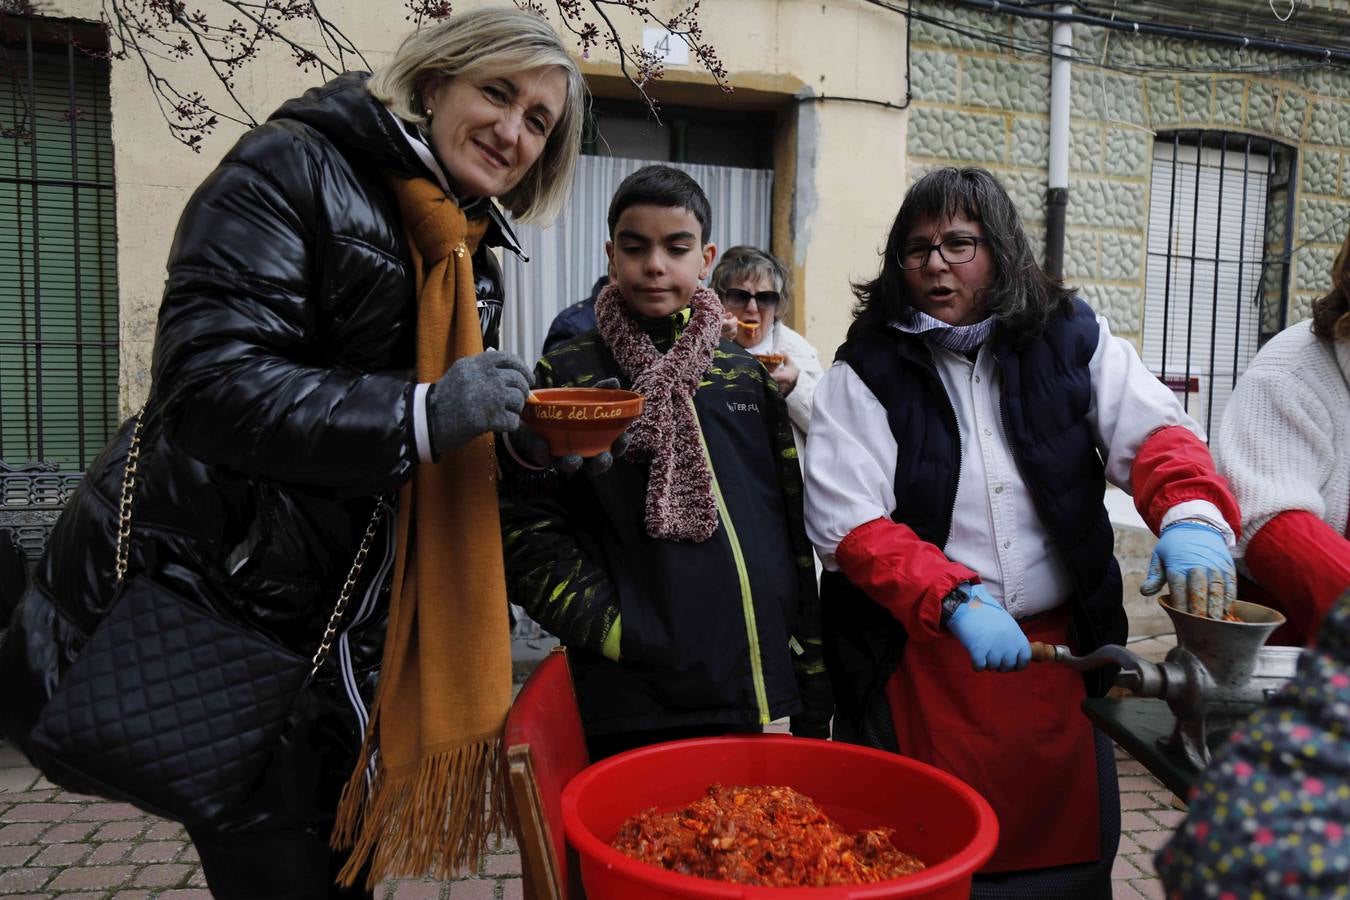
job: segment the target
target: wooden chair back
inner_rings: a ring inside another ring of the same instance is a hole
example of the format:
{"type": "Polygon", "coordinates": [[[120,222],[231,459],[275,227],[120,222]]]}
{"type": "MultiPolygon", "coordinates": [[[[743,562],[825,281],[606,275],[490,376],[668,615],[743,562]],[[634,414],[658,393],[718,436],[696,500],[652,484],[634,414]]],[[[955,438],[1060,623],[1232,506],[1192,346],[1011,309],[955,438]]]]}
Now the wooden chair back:
{"type": "Polygon", "coordinates": [[[526,900],[584,900],[577,867],[570,858],[562,821],[561,792],[568,781],[590,763],[582,723],[565,652],[559,647],[541,662],[529,676],[508,713],[504,733],[513,817],[521,860],[526,900]]]}

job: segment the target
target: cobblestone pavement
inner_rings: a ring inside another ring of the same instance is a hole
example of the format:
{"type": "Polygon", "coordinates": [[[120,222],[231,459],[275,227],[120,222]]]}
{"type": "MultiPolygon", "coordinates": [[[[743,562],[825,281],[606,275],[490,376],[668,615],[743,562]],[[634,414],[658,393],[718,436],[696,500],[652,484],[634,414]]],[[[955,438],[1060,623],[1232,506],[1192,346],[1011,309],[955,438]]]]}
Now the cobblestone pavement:
{"type": "MultiPolygon", "coordinates": [[[[146,815],[130,806],[64,792],[42,778],[17,751],[0,741],[0,898],[8,900],[206,900],[210,898],[195,851],[180,826],[146,815]]],[[[1173,805],[1173,796],[1139,764],[1117,749],[1123,833],[1113,872],[1114,900],[1161,900],[1163,894],[1151,862],[1152,855],[1185,815],[1173,805]]],[[[377,900],[523,900],[519,857],[510,839],[485,858],[474,875],[451,881],[393,880],[380,885],[377,900]]],[[[1170,636],[1131,642],[1130,648],[1144,658],[1161,659],[1172,644],[1170,636]]],[[[777,723],[770,730],[785,730],[785,723],[777,723]]]]}
{"type": "MultiPolygon", "coordinates": [[[[7,900],[58,898],[62,900],[210,900],[196,855],[180,826],[142,814],[131,806],[67,793],[46,782],[14,749],[0,743],[0,895],[7,900]]],[[[1160,884],[1154,875],[1150,857],[1184,815],[1171,805],[1171,794],[1137,763],[1117,751],[1124,831],[1113,874],[1116,900],[1163,897],[1160,884]]],[[[377,893],[378,900],[523,900],[519,858],[510,840],[483,860],[476,875],[449,882],[402,880],[386,882],[377,893]]]]}

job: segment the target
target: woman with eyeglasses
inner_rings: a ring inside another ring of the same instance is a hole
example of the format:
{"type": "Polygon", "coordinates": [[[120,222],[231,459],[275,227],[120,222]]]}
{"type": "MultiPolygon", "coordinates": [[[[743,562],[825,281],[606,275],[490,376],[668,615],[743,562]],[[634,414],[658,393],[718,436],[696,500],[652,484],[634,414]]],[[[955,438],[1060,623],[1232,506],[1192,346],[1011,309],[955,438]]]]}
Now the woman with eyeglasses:
{"type": "Polygon", "coordinates": [[[1132,493],[1144,519],[1161,534],[1144,589],[1149,594],[1169,585],[1176,602],[1195,610],[1223,609],[1234,592],[1231,547],[1239,519],[1236,504],[1214,468],[1199,428],[1125,340],[1112,336],[1106,319],[1040,269],[1011,198],[995,178],[983,169],[940,168],[910,187],[890,232],[878,277],[853,287],[858,301],[849,335],[817,387],[805,471],[807,529],[825,565],[822,588],[827,663],[836,692],[835,738],[901,752],[953,773],[979,790],[996,810],[1000,843],[976,880],[975,897],[1110,898],[1111,869],[1119,838],[1119,800],[1111,742],[1079,712],[1081,700],[1108,687],[1100,672],[1087,679],[1062,665],[1030,666],[1029,640],[1068,645],[1083,653],[1127,638],[1121,578],[1103,494],[1108,480],[1132,493]]]}
{"type": "Polygon", "coordinates": [[[790,281],[786,267],[776,256],[747,245],[738,245],[725,251],[710,276],[709,285],[718,295],[724,307],[723,336],[743,347],[763,362],[786,401],[799,458],[804,447],[810,421],[815,387],[823,372],[818,353],[805,338],[782,321],[790,306],[790,281]]]}

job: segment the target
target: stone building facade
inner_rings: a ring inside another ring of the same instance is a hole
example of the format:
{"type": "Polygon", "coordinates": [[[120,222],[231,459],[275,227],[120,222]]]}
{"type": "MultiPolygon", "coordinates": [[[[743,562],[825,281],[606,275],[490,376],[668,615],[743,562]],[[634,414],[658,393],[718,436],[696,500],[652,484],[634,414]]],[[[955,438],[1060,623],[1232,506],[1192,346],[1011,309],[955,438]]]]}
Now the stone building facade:
{"type": "MultiPolygon", "coordinates": [[[[1350,225],[1350,67],[1319,64],[1315,59],[1146,34],[1134,34],[1074,24],[1070,145],[1064,276],[1112,323],[1113,329],[1139,342],[1143,326],[1151,165],[1157,136],[1175,131],[1233,132],[1278,141],[1295,167],[1287,323],[1306,317],[1310,301],[1327,289],[1330,264],[1350,225]]],[[[1035,237],[1044,235],[1050,100],[1050,23],[948,3],[915,0],[915,11],[942,24],[915,19],[910,37],[914,99],[909,115],[907,145],[910,180],[935,165],[982,165],[1000,175],[1035,237]]],[[[1267,237],[1274,246],[1282,244],[1285,206],[1277,203],[1267,237]]],[[[1350,2],[1321,0],[1328,13],[1350,16],[1350,2]]],[[[1271,185],[1286,183],[1288,172],[1280,170],[1271,185]]]]}
{"type": "MultiPolygon", "coordinates": [[[[1272,151],[1265,247],[1274,263],[1265,269],[1263,337],[1306,316],[1311,301],[1328,289],[1331,262],[1350,225],[1350,67],[1321,64],[1316,59],[1076,24],[1072,26],[1072,48],[1068,201],[1065,227],[1064,278],[1154,365],[1145,345],[1149,265],[1158,261],[1149,251],[1154,153],[1167,157],[1167,135],[1228,132],[1272,151]],[[1285,232],[1291,209],[1293,234],[1285,232]]],[[[963,3],[914,0],[911,42],[912,101],[907,122],[907,184],[938,165],[980,165],[996,173],[1014,198],[1037,247],[1045,239],[1051,93],[1050,22],[982,10],[963,3]]],[[[1122,564],[1132,636],[1170,632],[1170,625],[1153,601],[1137,594],[1155,541],[1123,492],[1106,495],[1116,529],[1116,553],[1122,564]]],[[[1350,20],[1348,0],[1321,0],[1308,6],[1315,13],[1350,20]]],[[[1212,433],[1218,417],[1211,422],[1191,411],[1212,433]]],[[[1120,15],[1128,19],[1132,5],[1120,4],[1120,15]]]]}

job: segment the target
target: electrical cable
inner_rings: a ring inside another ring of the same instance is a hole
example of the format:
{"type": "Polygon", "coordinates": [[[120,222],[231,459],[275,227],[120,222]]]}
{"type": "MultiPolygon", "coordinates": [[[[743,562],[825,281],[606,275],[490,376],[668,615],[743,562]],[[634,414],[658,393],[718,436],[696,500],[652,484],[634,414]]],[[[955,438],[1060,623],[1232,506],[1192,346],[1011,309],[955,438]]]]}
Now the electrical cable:
{"type": "MultiPolygon", "coordinates": [[[[1302,11],[1286,20],[1271,21],[1269,16],[1251,11],[1250,4],[1219,0],[1131,0],[1129,10],[1134,19],[1184,30],[1188,33],[1196,33],[1201,30],[1227,32],[1237,37],[1287,38],[1296,35],[1299,42],[1334,48],[1349,49],[1343,15],[1330,12],[1302,11]]],[[[1081,12],[1099,16],[1106,15],[1105,0],[1056,0],[1057,3],[1069,3],[1081,12]]],[[[1050,5],[1043,0],[1015,0],[999,4],[1001,9],[1011,5],[1027,8],[1050,5]]]]}
{"type": "Polygon", "coordinates": [[[1005,31],[997,31],[963,24],[918,11],[910,13],[912,19],[1023,55],[1050,58],[1070,58],[1075,64],[1133,75],[1176,74],[1265,74],[1282,75],[1303,70],[1332,68],[1341,71],[1350,71],[1350,55],[1347,55],[1347,64],[1323,61],[1292,64],[1266,63],[1247,65],[1182,66],[1162,65],[1151,62],[1129,61],[1100,62],[1087,57],[1055,52],[1048,40],[1043,44],[1020,42],[1008,37],[1005,31]]]}
{"type": "Polygon", "coordinates": [[[903,110],[909,107],[913,97],[912,86],[912,55],[910,51],[912,30],[909,26],[912,12],[912,0],[906,0],[906,6],[902,8],[880,0],[865,0],[867,2],[906,17],[905,40],[905,95],[903,101],[897,104],[889,101],[858,97],[816,94],[801,94],[796,97],[796,103],[833,101],[859,103],[875,105],[894,110],[903,110]]]}
{"type": "Polygon", "coordinates": [[[795,97],[796,102],[847,102],[874,105],[894,110],[902,110],[907,108],[908,102],[901,104],[893,103],[889,101],[868,98],[836,95],[812,94],[800,94],[795,97]]]}
{"type": "MultiPolygon", "coordinates": [[[[1314,56],[1320,61],[1294,64],[1282,63],[1254,63],[1249,65],[1175,66],[1140,60],[1105,62],[1055,52],[1048,41],[1043,45],[1008,38],[1006,31],[980,28],[911,9],[899,7],[885,0],[863,0],[867,3],[924,23],[1023,55],[1047,58],[1071,58],[1075,64],[1132,75],[1183,74],[1223,74],[1284,75],[1315,69],[1331,68],[1340,71],[1350,71],[1350,52],[1328,47],[1303,47],[1307,52],[1301,55],[1314,56]]],[[[1063,4],[1072,0],[1015,0],[997,3],[986,0],[954,0],[958,4],[969,5],[992,14],[1006,14],[1054,21],[1059,15],[1053,13],[1030,13],[1030,9],[1039,6],[1063,4]]],[[[1094,17],[1089,24],[1129,31],[1132,35],[1145,31],[1155,34],[1160,26],[1148,26],[1134,20],[1117,20],[1113,23],[1109,17],[1094,17]]],[[[1236,44],[1239,48],[1269,49],[1264,39],[1240,35],[1222,35],[1224,42],[1236,44]]],[[[1169,27],[1163,36],[1186,40],[1215,39],[1212,33],[1169,27]]],[[[1279,52],[1295,54],[1296,46],[1281,42],[1279,52]]],[[[1085,8],[1085,3],[1071,2],[1074,7],[1085,8]]],[[[1136,6],[1148,0],[1134,0],[1136,6]]]]}
{"type": "MultiPolygon", "coordinates": [[[[1157,35],[1192,41],[1196,40],[1301,56],[1313,56],[1328,62],[1350,63],[1350,50],[1335,46],[1319,46],[1186,26],[1156,23],[1147,21],[1119,19],[1115,20],[1093,13],[1045,11],[1025,5],[1017,0],[952,0],[955,4],[993,13],[1050,21],[1064,21],[1098,27],[1157,35]]],[[[1083,8],[1082,3],[1070,3],[1076,8],[1083,8]]]]}

